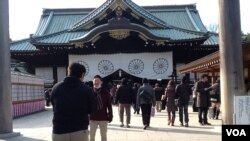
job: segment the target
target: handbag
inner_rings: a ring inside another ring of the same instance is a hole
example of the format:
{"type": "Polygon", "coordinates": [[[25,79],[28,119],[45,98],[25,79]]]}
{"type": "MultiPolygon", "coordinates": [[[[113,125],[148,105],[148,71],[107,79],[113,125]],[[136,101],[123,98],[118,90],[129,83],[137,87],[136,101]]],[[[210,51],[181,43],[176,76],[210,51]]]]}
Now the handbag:
{"type": "Polygon", "coordinates": [[[154,117],[155,115],[155,107],[151,107],[151,116],[154,117]]]}
{"type": "Polygon", "coordinates": [[[161,101],[166,101],[166,97],[167,96],[163,95],[162,94],[161,101]]]}
{"type": "Polygon", "coordinates": [[[178,101],[180,100],[176,99],[175,100],[175,106],[178,106],[179,101],[178,103],[178,101]]]}
{"type": "Polygon", "coordinates": [[[142,91],[141,91],[139,95],[146,100],[151,100],[152,98],[151,94],[144,90],[142,91]]]}

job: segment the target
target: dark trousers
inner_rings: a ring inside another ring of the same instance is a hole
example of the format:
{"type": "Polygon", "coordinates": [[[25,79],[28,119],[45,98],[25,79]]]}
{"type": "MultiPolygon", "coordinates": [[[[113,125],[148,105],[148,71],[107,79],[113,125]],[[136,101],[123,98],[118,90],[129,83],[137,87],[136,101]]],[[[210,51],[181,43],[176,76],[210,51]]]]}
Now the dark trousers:
{"type": "Polygon", "coordinates": [[[207,115],[208,113],[208,107],[199,107],[198,114],[199,122],[202,123],[208,123],[207,115]]]}
{"type": "Polygon", "coordinates": [[[183,116],[184,114],[184,119],[185,123],[188,123],[189,122],[188,109],[188,105],[182,105],[184,106],[179,106],[179,120],[182,124],[183,122],[183,116]]]}
{"type": "Polygon", "coordinates": [[[198,109],[196,105],[197,103],[197,98],[195,98],[197,97],[193,98],[193,102],[192,109],[193,107],[193,112],[198,112],[198,109]]]}
{"type": "Polygon", "coordinates": [[[46,106],[50,106],[50,99],[48,98],[46,98],[46,106]]]}
{"type": "Polygon", "coordinates": [[[152,103],[150,104],[141,104],[140,107],[141,105],[142,117],[143,125],[148,125],[149,127],[150,123],[151,111],[152,103]]]}
{"type": "Polygon", "coordinates": [[[136,113],[139,114],[140,112],[140,108],[137,108],[136,104],[133,104],[134,114],[136,113]]]}

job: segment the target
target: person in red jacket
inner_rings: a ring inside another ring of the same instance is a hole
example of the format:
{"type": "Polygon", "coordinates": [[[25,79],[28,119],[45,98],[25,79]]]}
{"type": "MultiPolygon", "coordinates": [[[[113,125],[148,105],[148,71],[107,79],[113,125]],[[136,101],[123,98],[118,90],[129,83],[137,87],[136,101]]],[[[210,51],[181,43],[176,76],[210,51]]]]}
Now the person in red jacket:
{"type": "Polygon", "coordinates": [[[112,121],[113,117],[112,107],[111,102],[111,98],[110,94],[107,90],[102,87],[102,83],[103,83],[101,76],[97,75],[96,75],[93,80],[93,86],[94,96],[96,97],[97,105],[97,111],[91,114],[90,117],[90,141],[95,141],[95,137],[96,131],[99,125],[101,137],[101,141],[107,141],[107,125],[112,121]]]}

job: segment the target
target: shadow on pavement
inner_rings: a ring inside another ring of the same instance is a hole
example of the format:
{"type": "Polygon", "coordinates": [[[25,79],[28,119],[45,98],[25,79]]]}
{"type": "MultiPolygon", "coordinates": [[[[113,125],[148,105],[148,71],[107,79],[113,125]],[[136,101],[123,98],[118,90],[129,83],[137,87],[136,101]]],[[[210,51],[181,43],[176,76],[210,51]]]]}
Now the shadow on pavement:
{"type": "Polygon", "coordinates": [[[21,135],[21,136],[11,138],[7,138],[2,140],[0,138],[0,141],[48,141],[46,140],[37,139],[33,138],[25,137],[21,135]]]}
{"type": "Polygon", "coordinates": [[[52,118],[53,114],[51,110],[46,110],[44,111],[43,111],[33,114],[17,118],[13,120],[13,127],[14,129],[23,128],[36,128],[47,127],[51,127],[52,125],[52,118]],[[48,121],[49,122],[44,122],[44,121],[48,121]]]}
{"type": "MultiPolygon", "coordinates": [[[[217,132],[206,131],[202,131],[192,130],[192,128],[203,128],[201,127],[193,126],[193,127],[191,126],[186,128],[182,127],[184,128],[180,127],[176,127],[176,129],[172,128],[174,127],[168,128],[161,128],[151,127],[146,130],[161,132],[168,132],[179,133],[190,134],[194,135],[195,134],[199,134],[214,135],[221,135],[221,133],[217,132]]],[[[209,128],[211,129],[207,129],[209,130],[213,129],[213,127],[209,128]]]]}

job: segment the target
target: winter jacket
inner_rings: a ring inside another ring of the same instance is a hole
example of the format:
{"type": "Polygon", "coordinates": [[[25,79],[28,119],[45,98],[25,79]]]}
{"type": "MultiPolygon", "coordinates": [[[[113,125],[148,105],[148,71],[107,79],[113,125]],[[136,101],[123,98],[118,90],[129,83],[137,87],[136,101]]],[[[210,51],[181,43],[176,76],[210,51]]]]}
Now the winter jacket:
{"type": "Polygon", "coordinates": [[[191,86],[187,83],[182,83],[178,85],[177,85],[175,90],[176,94],[176,98],[178,99],[178,106],[184,106],[189,104],[190,97],[192,94],[192,90],[191,86]]]}
{"type": "Polygon", "coordinates": [[[176,111],[177,109],[177,107],[175,103],[176,94],[175,91],[175,86],[167,86],[167,88],[165,90],[166,103],[167,111],[169,112],[176,111]]]}
{"type": "Polygon", "coordinates": [[[138,89],[137,98],[137,107],[138,107],[142,104],[150,104],[152,103],[154,107],[156,105],[155,94],[153,87],[148,84],[144,84],[138,89]],[[147,91],[147,93],[151,95],[151,100],[144,99],[141,95],[140,97],[140,95],[142,91],[147,91]]]}
{"type": "Polygon", "coordinates": [[[164,93],[163,88],[159,87],[155,87],[157,88],[154,88],[155,93],[156,101],[161,101],[162,95],[164,95],[164,93]]]}
{"type": "Polygon", "coordinates": [[[211,106],[210,98],[210,94],[209,91],[205,91],[205,88],[209,88],[210,86],[211,85],[207,82],[199,81],[197,84],[196,90],[197,92],[197,107],[203,107],[207,108],[211,106]]]}
{"type": "Polygon", "coordinates": [[[131,87],[127,85],[121,85],[117,90],[116,98],[115,103],[118,104],[116,103],[125,104],[132,104],[133,100],[133,92],[132,87],[131,87]]]}
{"type": "Polygon", "coordinates": [[[100,91],[98,90],[94,90],[94,94],[96,98],[97,102],[97,104],[101,105],[103,107],[100,109],[97,108],[97,111],[92,113],[90,116],[90,120],[103,121],[107,121],[111,122],[113,118],[113,115],[111,103],[111,96],[109,92],[104,89],[100,89],[100,91]],[[101,99],[98,99],[97,95],[99,95],[101,99]]]}
{"type": "Polygon", "coordinates": [[[87,86],[82,83],[78,78],[74,77],[66,77],[63,81],[58,83],[53,87],[52,91],[52,95],[53,117],[53,133],[58,134],[62,134],[69,133],[81,130],[87,130],[88,128],[89,123],[89,119],[88,115],[96,110],[96,101],[93,94],[92,90],[87,86]]]}

